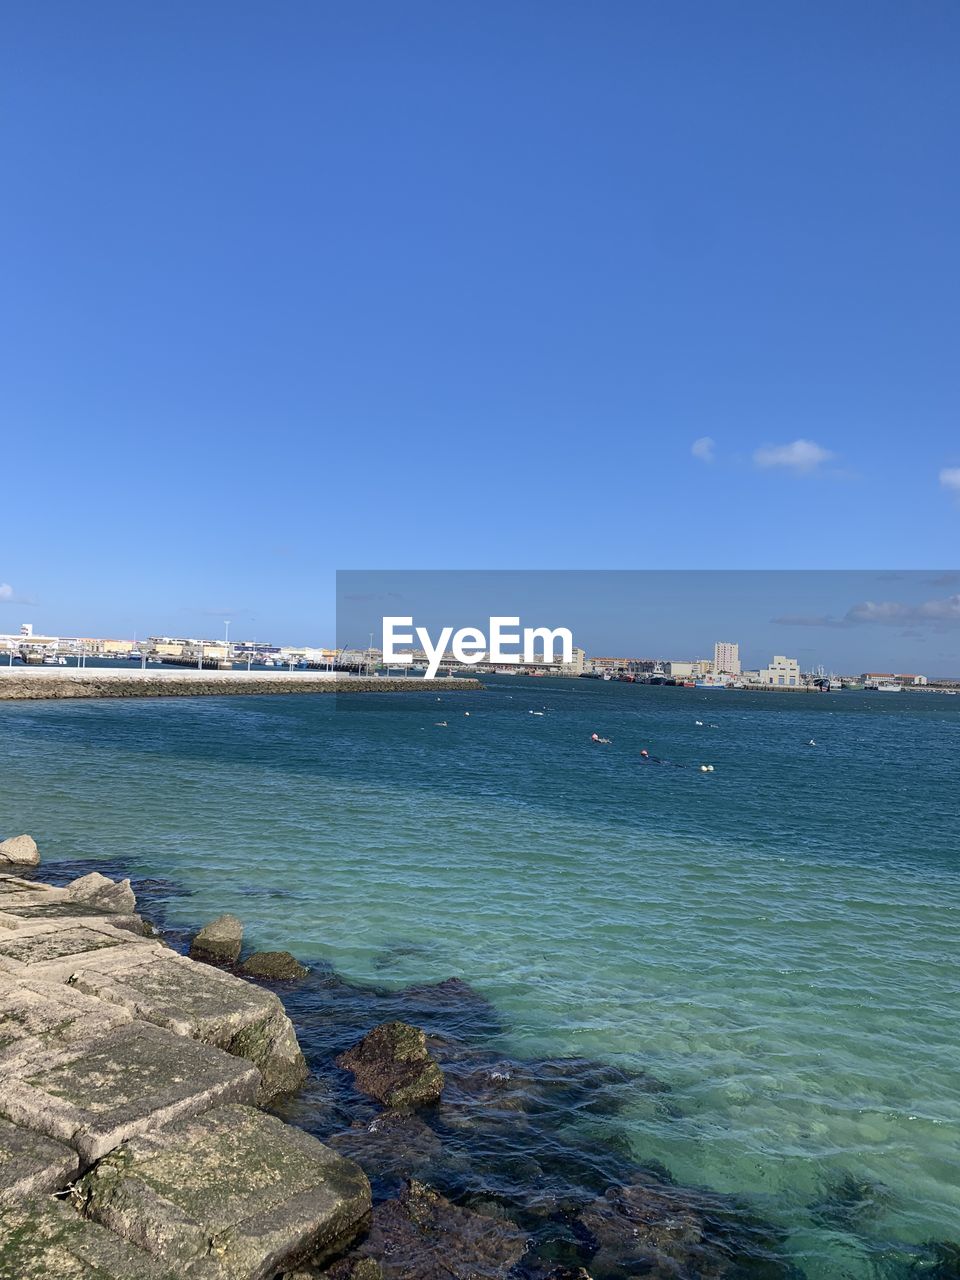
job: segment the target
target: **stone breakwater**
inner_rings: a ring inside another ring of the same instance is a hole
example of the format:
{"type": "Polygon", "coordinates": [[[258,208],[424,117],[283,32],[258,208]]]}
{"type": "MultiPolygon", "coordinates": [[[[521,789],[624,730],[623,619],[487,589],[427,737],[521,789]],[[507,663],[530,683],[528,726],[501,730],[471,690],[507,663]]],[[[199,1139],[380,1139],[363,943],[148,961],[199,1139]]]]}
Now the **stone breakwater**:
{"type": "Polygon", "coordinates": [[[353,677],[311,672],[293,672],[110,670],[99,668],[64,669],[60,668],[34,669],[0,667],[0,700],[188,696],[213,695],[377,693],[475,691],[484,687],[474,678],[442,678],[425,684],[419,677],[353,677]]]}
{"type": "Polygon", "coordinates": [[[0,1277],[4,1280],[63,1277],[103,1280],[172,1280],[173,1276],[220,1280],[264,1280],[348,1245],[364,1225],[371,1207],[370,1184],[358,1165],[303,1132],[259,1110],[303,1085],[308,1073],[293,1027],[275,993],[173,951],[136,912],[132,889],[93,872],[59,889],[0,869],[0,1277]]]}

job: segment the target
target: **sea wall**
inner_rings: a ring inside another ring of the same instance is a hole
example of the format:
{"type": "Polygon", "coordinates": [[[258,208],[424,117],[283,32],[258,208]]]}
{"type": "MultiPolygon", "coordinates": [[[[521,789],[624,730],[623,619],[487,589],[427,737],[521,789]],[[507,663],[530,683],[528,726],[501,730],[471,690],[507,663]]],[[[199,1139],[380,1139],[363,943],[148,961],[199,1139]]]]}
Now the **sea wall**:
{"type": "Polygon", "coordinates": [[[99,668],[71,669],[50,668],[44,669],[0,668],[0,700],[191,696],[212,695],[377,693],[475,691],[484,687],[478,680],[470,678],[441,678],[426,684],[417,677],[390,678],[333,676],[326,673],[292,672],[109,670],[99,668]]]}

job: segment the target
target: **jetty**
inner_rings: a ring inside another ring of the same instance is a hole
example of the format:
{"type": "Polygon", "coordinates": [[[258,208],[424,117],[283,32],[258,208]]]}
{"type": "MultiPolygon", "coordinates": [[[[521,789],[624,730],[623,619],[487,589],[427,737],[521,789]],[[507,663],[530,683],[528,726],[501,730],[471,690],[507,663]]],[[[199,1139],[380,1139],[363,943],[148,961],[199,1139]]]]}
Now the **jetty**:
{"type": "Polygon", "coordinates": [[[21,700],[83,698],[231,696],[238,695],[383,693],[475,691],[483,688],[481,682],[473,678],[443,677],[426,683],[420,677],[352,676],[341,673],[308,671],[183,670],[35,667],[0,666],[0,700],[21,700]]]}
{"type": "MultiPolygon", "coordinates": [[[[307,1134],[260,1109],[304,1084],[308,1072],[293,1028],[277,995],[222,969],[183,956],[160,941],[137,913],[129,881],[118,884],[94,873],[59,888],[27,878],[17,866],[0,872],[0,1276],[5,1280],[49,1280],[60,1275],[95,1280],[266,1280],[347,1248],[367,1222],[371,1207],[370,1184],[359,1166],[307,1134]]],[[[10,855],[28,862],[35,847],[27,836],[5,843],[10,855]]]]}

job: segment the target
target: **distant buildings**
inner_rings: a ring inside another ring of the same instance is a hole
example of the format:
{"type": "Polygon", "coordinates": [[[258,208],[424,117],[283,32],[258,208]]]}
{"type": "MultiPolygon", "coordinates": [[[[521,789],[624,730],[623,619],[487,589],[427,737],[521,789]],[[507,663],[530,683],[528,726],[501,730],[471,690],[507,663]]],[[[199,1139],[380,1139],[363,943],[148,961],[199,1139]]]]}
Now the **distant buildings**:
{"type": "Polygon", "coordinates": [[[770,686],[797,687],[802,683],[798,660],[778,655],[773,657],[769,666],[760,670],[758,674],[758,683],[770,686]]]}
{"type": "Polygon", "coordinates": [[[714,650],[713,674],[741,675],[741,664],[738,643],[722,642],[716,642],[714,650]]]}

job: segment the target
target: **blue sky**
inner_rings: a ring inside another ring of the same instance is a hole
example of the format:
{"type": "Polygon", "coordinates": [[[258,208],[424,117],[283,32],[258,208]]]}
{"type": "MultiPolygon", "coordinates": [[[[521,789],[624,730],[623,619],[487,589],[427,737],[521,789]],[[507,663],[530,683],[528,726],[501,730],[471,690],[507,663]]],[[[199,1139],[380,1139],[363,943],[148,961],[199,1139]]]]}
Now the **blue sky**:
{"type": "Polygon", "coordinates": [[[310,643],[333,636],[334,569],[370,567],[953,568],[960,529],[960,400],[956,356],[960,198],[955,146],[960,113],[960,9],[951,3],[557,3],[168,3],[48,3],[7,8],[0,68],[5,195],[0,205],[2,292],[0,631],[29,618],[40,631],[105,634],[222,632],[310,643]]]}

